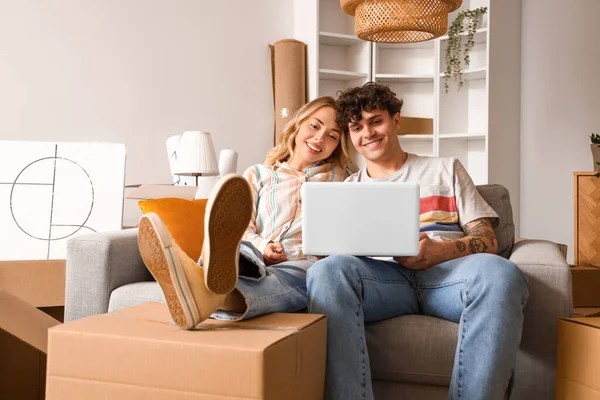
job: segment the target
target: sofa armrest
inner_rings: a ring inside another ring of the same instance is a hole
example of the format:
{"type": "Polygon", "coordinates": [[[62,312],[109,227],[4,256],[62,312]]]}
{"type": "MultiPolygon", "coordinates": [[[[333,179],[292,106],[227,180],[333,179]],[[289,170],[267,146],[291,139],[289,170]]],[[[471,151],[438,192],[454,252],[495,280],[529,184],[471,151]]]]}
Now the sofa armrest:
{"type": "Polygon", "coordinates": [[[510,258],[525,274],[528,280],[529,296],[524,312],[524,320],[523,331],[519,353],[517,357],[517,365],[514,375],[514,384],[513,397],[518,398],[529,398],[537,392],[539,385],[545,385],[548,389],[548,396],[543,398],[554,398],[554,382],[556,370],[556,351],[558,331],[558,318],[572,316],[572,294],[570,269],[559,246],[553,242],[541,240],[522,240],[515,245],[510,258]]]}
{"type": "Polygon", "coordinates": [[[111,292],[117,288],[130,283],[154,280],[147,270],[140,256],[137,239],[137,228],[118,231],[82,235],[69,240],[67,244],[65,301],[65,322],[96,314],[107,313],[111,292]]]}

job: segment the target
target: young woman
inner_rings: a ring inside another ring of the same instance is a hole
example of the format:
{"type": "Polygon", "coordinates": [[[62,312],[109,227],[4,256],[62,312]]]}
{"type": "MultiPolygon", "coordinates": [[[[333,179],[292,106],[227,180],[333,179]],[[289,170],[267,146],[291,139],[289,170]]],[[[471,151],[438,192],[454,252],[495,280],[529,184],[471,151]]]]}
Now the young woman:
{"type": "Polygon", "coordinates": [[[265,162],[248,168],[243,177],[231,174],[222,178],[208,201],[205,222],[205,239],[200,265],[190,259],[174,242],[164,224],[155,213],[145,214],[140,221],[139,245],[144,262],[161,286],[173,318],[181,328],[191,329],[209,316],[221,319],[239,320],[274,312],[295,312],[306,308],[306,270],[314,263],[302,254],[301,187],[304,182],[323,182],[342,181],[346,178],[345,165],[349,158],[346,138],[336,122],[335,101],[330,97],[320,97],[301,107],[279,136],[278,145],[268,153],[265,162]]]}

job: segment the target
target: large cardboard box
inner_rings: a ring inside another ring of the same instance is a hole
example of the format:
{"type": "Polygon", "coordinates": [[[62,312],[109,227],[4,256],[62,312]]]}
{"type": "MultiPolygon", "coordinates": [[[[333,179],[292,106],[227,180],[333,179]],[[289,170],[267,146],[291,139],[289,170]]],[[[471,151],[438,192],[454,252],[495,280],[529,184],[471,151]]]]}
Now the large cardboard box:
{"type": "Polygon", "coordinates": [[[36,307],[52,307],[64,305],[65,287],[65,260],[33,260],[31,261],[0,261],[0,289],[9,292],[36,307]]]}
{"type": "Polygon", "coordinates": [[[7,292],[0,291],[0,337],[6,336],[30,350],[24,359],[21,353],[12,358],[12,347],[0,350],[0,400],[44,400],[44,387],[47,400],[94,399],[128,400],[133,399],[157,400],[182,399],[268,399],[310,400],[324,398],[326,339],[326,320],[324,316],[312,314],[272,314],[241,322],[207,320],[194,331],[185,331],[173,324],[166,305],[154,303],[123,309],[111,314],[97,315],[64,324],[7,292]]]}
{"type": "Polygon", "coordinates": [[[213,320],[204,321],[195,331],[185,331],[172,324],[168,308],[164,304],[151,303],[140,306],[124,309],[115,313],[94,316],[55,327],[49,330],[46,400],[81,399],[128,399],[160,400],[181,399],[240,399],[301,400],[322,399],[324,395],[326,341],[326,320],[323,315],[303,314],[271,314],[239,323],[213,320]]]}
{"type": "Polygon", "coordinates": [[[556,400],[587,400],[600,399],[600,361],[600,318],[570,318],[568,319],[560,319],[558,323],[558,341],[556,387],[556,400]]]}
{"type": "Polygon", "coordinates": [[[39,400],[44,398],[46,366],[47,334],[49,328],[61,324],[58,320],[37,309],[30,304],[5,291],[0,290],[0,400],[39,400]]]}
{"type": "Polygon", "coordinates": [[[180,198],[189,200],[193,200],[198,190],[198,186],[178,186],[167,184],[142,184],[135,188],[128,194],[125,197],[126,199],[143,200],[163,198],[180,198]]]}
{"type": "Polygon", "coordinates": [[[596,307],[600,306],[600,268],[593,266],[571,266],[572,281],[573,303],[574,307],[596,307]]]}

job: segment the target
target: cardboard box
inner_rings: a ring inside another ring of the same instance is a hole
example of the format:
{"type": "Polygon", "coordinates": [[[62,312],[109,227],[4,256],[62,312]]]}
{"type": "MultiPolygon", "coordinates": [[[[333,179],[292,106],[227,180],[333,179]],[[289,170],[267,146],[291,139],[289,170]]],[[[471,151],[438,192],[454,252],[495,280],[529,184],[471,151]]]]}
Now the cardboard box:
{"type": "Polygon", "coordinates": [[[241,322],[207,320],[194,331],[185,331],[172,324],[166,304],[152,303],[123,309],[111,314],[97,315],[64,324],[8,293],[0,290],[0,342],[6,337],[29,350],[25,358],[12,356],[13,345],[2,348],[0,360],[0,399],[44,399],[44,386],[47,400],[68,399],[204,399],[280,399],[301,400],[322,399],[324,395],[326,340],[326,320],[323,315],[307,314],[272,314],[241,322]],[[47,368],[45,353],[49,354],[47,368]]]}
{"type": "Polygon", "coordinates": [[[573,310],[573,316],[576,317],[600,317],[600,307],[575,307],[573,310]]]}
{"type": "Polygon", "coordinates": [[[568,319],[560,319],[558,323],[558,340],[556,386],[556,399],[583,400],[600,399],[600,380],[598,376],[600,372],[600,318],[572,318],[568,319]]]}
{"type": "Polygon", "coordinates": [[[398,129],[397,134],[401,135],[404,134],[433,134],[433,119],[428,118],[424,118],[408,117],[401,116],[400,125],[398,129]]]}
{"type": "Polygon", "coordinates": [[[35,260],[31,261],[0,261],[0,289],[9,292],[32,305],[36,307],[52,307],[64,305],[65,287],[65,260],[35,260]]]}
{"type": "Polygon", "coordinates": [[[130,193],[126,195],[126,199],[131,199],[144,200],[162,198],[180,198],[189,200],[193,200],[198,190],[198,186],[176,186],[168,184],[143,184],[135,188],[130,193]]]}
{"type": "MultiPolygon", "coordinates": [[[[49,328],[60,324],[59,320],[55,319],[24,301],[5,291],[0,290],[0,400],[38,400],[44,398],[46,368],[47,334],[49,328]]],[[[56,311],[57,307],[51,310],[56,311]]]]}
{"type": "Polygon", "coordinates": [[[596,307],[600,306],[600,268],[592,266],[571,266],[572,281],[573,303],[573,307],[596,307]]]}
{"type": "Polygon", "coordinates": [[[49,332],[46,400],[69,399],[143,399],[147,400],[192,399],[244,399],[301,400],[322,399],[324,395],[326,341],[326,319],[323,315],[303,314],[272,314],[237,323],[212,320],[204,321],[196,331],[185,331],[172,324],[166,304],[149,303],[144,305],[121,310],[112,314],[97,315],[52,328],[49,332]]]}

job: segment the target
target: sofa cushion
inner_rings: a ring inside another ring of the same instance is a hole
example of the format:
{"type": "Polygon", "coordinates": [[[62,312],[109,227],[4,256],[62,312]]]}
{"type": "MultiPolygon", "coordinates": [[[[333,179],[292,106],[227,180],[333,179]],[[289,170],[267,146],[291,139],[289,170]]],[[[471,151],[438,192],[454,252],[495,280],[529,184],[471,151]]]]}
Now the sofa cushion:
{"type": "Polygon", "coordinates": [[[174,240],[189,257],[196,261],[200,258],[204,236],[204,224],[205,210],[208,199],[188,200],[177,198],[158,198],[160,199],[144,200],[138,202],[143,213],[154,212],[160,217],[167,227],[174,240]]]}
{"type": "Polygon", "coordinates": [[[150,302],[156,302],[165,303],[166,301],[163,293],[158,283],[153,281],[154,282],[139,282],[122,286],[114,290],[111,294],[108,309],[109,313],[123,308],[143,304],[150,302]]]}
{"type": "Polygon", "coordinates": [[[417,315],[406,315],[366,325],[366,335],[372,374],[372,379],[442,386],[449,386],[451,377],[458,335],[458,324],[429,316],[417,315]]]}
{"type": "Polygon", "coordinates": [[[477,186],[477,190],[483,198],[496,212],[500,218],[498,226],[494,228],[498,242],[498,254],[505,258],[509,258],[513,247],[515,238],[513,216],[509,193],[504,186],[496,184],[491,184],[487,185],[481,185],[477,186]]]}

